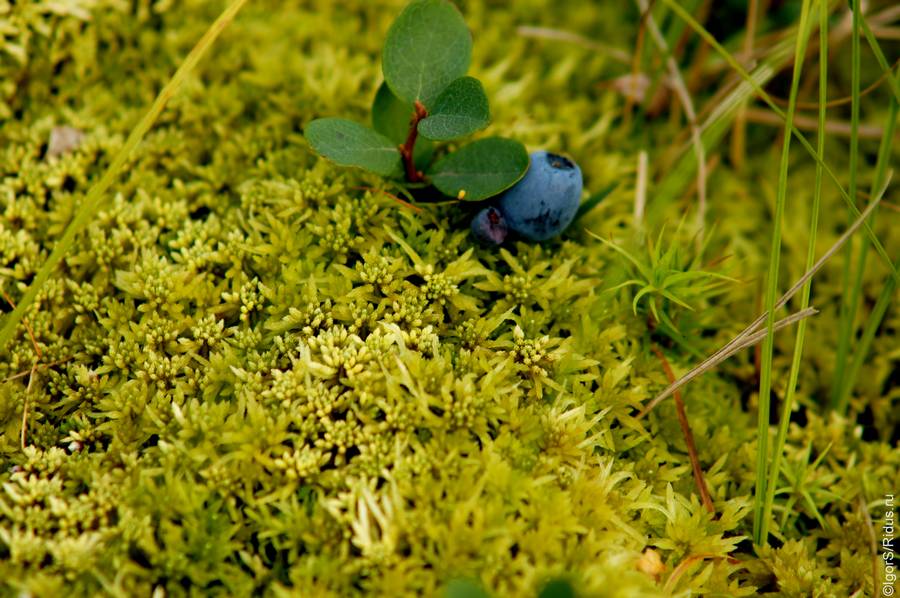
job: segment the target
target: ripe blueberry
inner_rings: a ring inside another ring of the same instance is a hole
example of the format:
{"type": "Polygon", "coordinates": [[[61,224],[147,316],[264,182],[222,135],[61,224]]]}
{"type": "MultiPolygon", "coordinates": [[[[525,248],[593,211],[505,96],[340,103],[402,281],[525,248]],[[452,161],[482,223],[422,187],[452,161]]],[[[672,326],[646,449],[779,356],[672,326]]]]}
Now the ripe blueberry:
{"type": "Polygon", "coordinates": [[[471,223],[471,229],[475,237],[481,241],[488,244],[500,245],[505,239],[508,233],[506,221],[500,211],[495,207],[491,206],[483,209],[476,214],[471,223]]]}
{"type": "Polygon", "coordinates": [[[542,241],[560,234],[572,221],[579,207],[582,188],[582,174],[580,168],[572,161],[562,156],[544,151],[535,151],[530,156],[530,166],[524,177],[500,197],[498,206],[509,229],[533,241],[542,241]]]}

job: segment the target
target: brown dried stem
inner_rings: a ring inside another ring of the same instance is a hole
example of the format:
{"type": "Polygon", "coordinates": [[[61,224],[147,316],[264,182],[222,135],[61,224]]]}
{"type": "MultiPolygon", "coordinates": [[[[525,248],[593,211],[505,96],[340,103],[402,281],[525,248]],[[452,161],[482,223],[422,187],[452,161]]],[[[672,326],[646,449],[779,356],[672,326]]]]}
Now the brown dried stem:
{"type": "MultiPolygon", "coordinates": [[[[703,505],[711,514],[715,514],[715,509],[706,484],[696,447],[695,441],[688,421],[684,404],[680,391],[676,390],[674,394],[677,415],[686,443],[693,474],[703,505]]],[[[661,362],[670,384],[675,382],[676,378],[667,359],[658,347],[653,345],[652,349],[661,362]]]]}

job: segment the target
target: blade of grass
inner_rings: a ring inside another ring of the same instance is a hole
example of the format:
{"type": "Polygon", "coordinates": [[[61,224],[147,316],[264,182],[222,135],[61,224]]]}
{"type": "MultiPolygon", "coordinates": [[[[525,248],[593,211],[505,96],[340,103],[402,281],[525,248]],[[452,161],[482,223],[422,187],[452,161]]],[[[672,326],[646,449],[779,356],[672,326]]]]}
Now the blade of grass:
{"type": "MultiPolygon", "coordinates": [[[[835,411],[842,414],[846,412],[851,393],[855,384],[861,362],[857,362],[859,353],[868,353],[868,348],[860,342],[848,373],[847,368],[841,368],[841,374],[839,378],[835,372],[834,386],[838,389],[832,404],[835,411]]],[[[878,160],[875,167],[875,177],[872,182],[872,191],[876,189],[884,179],[888,162],[890,162],[892,141],[897,124],[898,103],[892,99],[885,134],[878,149],[878,160]]],[[[859,260],[856,266],[856,278],[854,282],[850,308],[855,315],[862,295],[863,278],[866,271],[866,262],[869,252],[869,244],[862,238],[862,247],[860,247],[859,260]]],[[[864,330],[868,332],[874,322],[873,337],[887,307],[886,302],[880,317],[875,318],[875,310],[870,314],[864,330]]],[[[884,287],[896,288],[896,280],[889,277],[884,287]]],[[[852,337],[856,327],[851,327],[849,336],[852,337]]],[[[849,338],[847,338],[847,351],[849,351],[849,338]]],[[[890,300],[889,293],[886,301],[890,300]]]]}
{"type": "MultiPolygon", "coordinates": [[[[853,243],[848,243],[844,250],[838,331],[838,342],[833,373],[830,397],[832,409],[836,407],[841,388],[850,341],[850,337],[853,332],[858,305],[858,294],[855,289],[851,289],[852,264],[853,260],[853,243]]],[[[848,192],[852,198],[856,198],[858,165],[859,96],[860,88],[860,0],[852,0],[851,61],[851,129],[849,154],[849,179],[848,192]]],[[[863,256],[866,249],[862,248],[863,256]]]]}
{"type": "MultiPolygon", "coordinates": [[[[762,535],[765,539],[768,534],[768,522],[772,513],[776,488],[780,475],[782,458],[791,416],[800,369],[807,321],[803,319],[798,325],[788,384],[783,404],[771,465],[762,515],[762,535]]],[[[826,136],[825,127],[827,107],[828,53],[828,14],[826,2],[819,2],[819,33],[820,37],[819,56],[819,86],[817,152],[823,157],[826,136]]],[[[806,271],[812,267],[815,259],[815,250],[821,198],[823,174],[821,165],[817,163],[812,211],[810,224],[806,263],[806,271]]],[[[801,293],[801,310],[809,308],[812,282],[811,278],[804,283],[801,293]]]]}
{"type": "MultiPolygon", "coordinates": [[[[850,366],[847,372],[847,381],[840,397],[839,410],[846,410],[846,406],[862,365],[867,356],[876,333],[883,319],[897,287],[895,279],[888,277],[876,302],[868,318],[857,348],[850,366]]],[[[900,268],[900,258],[895,264],[900,268]]]]}
{"type": "MultiPolygon", "coordinates": [[[[649,412],[660,402],[672,394],[676,389],[680,388],[699,375],[742,348],[742,344],[758,332],[759,327],[766,321],[768,313],[764,312],[731,340],[696,366],[675,383],[666,388],[645,407],[642,412],[649,412]]],[[[848,240],[862,225],[865,220],[880,203],[892,176],[892,171],[887,174],[887,180],[882,187],[881,191],[866,208],[861,216],[853,224],[819,259],[812,268],[796,281],[792,287],[783,295],[775,305],[775,309],[782,307],[792,298],[811,277],[815,275],[830,258],[843,247],[848,240]]],[[[790,319],[786,317],[783,321],[790,319]]]]}
{"type": "Polygon", "coordinates": [[[767,540],[767,526],[763,519],[763,506],[767,490],[767,469],[769,464],[768,439],[771,399],[771,387],[774,340],[775,306],[778,290],[778,279],[780,267],[782,227],[786,202],[791,140],[790,129],[796,107],[796,101],[808,37],[808,25],[811,0],[804,0],[801,9],[798,34],[796,42],[794,63],[779,172],[770,256],[765,304],[768,313],[766,323],[767,336],[763,339],[760,388],[758,402],[756,485],[754,496],[754,538],[757,545],[763,545],[767,540]]]}
{"type": "Polygon", "coordinates": [[[247,0],[232,0],[204,34],[160,92],[148,111],[131,132],[122,148],[100,179],[89,190],[82,204],[31,283],[13,311],[6,319],[0,332],[0,350],[7,345],[20,322],[50,275],[72,246],[76,236],[94,218],[107,190],[117,178],[128,159],[162,112],[166,105],[222,32],[235,17],[247,0]]]}
{"type": "MultiPolygon", "coordinates": [[[[849,399],[862,363],[886,310],[897,281],[889,278],[884,287],[882,293],[868,319],[859,345],[851,363],[849,374],[844,368],[849,350],[850,338],[855,331],[851,321],[847,334],[844,360],[841,364],[840,376],[836,375],[833,383],[832,406],[838,413],[844,413],[849,403],[849,399]],[[884,289],[889,289],[885,296],[884,289]]],[[[883,180],[891,155],[892,144],[900,103],[900,95],[896,94],[892,97],[885,133],[880,143],[872,189],[878,188],[883,180]]],[[[859,255],[850,303],[851,314],[856,314],[862,292],[862,286],[869,246],[864,240],[859,255]]],[[[865,32],[872,50],[883,68],[888,64],[864,17],[860,14],[859,25],[865,32]]],[[[897,90],[896,79],[888,68],[888,78],[893,90],[897,90]]]]}
{"type": "Polygon", "coordinates": [[[900,102],[900,81],[893,72],[881,49],[879,44],[865,18],[860,17],[860,24],[872,51],[882,70],[887,76],[889,85],[892,91],[895,101],[900,102]]]}
{"type": "MultiPolygon", "coordinates": [[[[660,0],[671,7],[674,12],[688,23],[692,29],[713,47],[726,61],[732,69],[736,72],[752,87],[754,91],[769,107],[776,115],[786,121],[785,114],[777,105],[770,96],[716,39],[688,13],[681,8],[675,0],[660,0]]],[[[858,218],[859,212],[854,200],[843,187],[834,172],[822,159],[798,128],[791,123],[790,128],[793,135],[817,162],[822,163],[823,171],[833,183],[848,206],[854,217],[858,218]]],[[[900,272],[895,268],[892,260],[870,226],[864,222],[863,227],[879,255],[889,269],[893,278],[900,280],[900,272]]]]}

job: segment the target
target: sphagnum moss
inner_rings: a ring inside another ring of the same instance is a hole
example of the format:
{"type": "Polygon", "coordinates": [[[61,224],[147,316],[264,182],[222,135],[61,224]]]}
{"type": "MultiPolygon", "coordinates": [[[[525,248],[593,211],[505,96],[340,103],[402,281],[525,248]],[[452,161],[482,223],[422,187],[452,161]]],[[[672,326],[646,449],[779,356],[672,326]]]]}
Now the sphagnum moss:
{"type": "MultiPolygon", "coordinates": [[[[747,595],[759,591],[840,596],[873,590],[868,520],[858,504],[868,502],[873,518],[883,511],[878,499],[900,487],[900,454],[889,444],[868,439],[850,418],[820,415],[809,395],[821,384],[804,371],[797,397],[808,421],[788,431],[782,489],[776,494],[776,546],[755,555],[746,548],[754,471],[753,417],[740,402],[754,375],[751,361],[738,358],[725,375],[707,375],[688,388],[686,400],[717,516],[706,513],[696,496],[673,405],[665,404],[641,423],[633,415],[667,380],[649,346],[660,339],[626,291],[610,291],[630,275],[623,256],[576,229],[552,244],[481,249],[468,237],[465,216],[453,204],[416,214],[371,188],[378,180],[336,169],[312,157],[298,132],[310,119],[336,111],[362,117],[375,93],[381,36],[403,2],[250,3],[146,138],[108,198],[26,314],[42,356],[33,377],[34,350],[24,327],[0,355],[0,569],[5,591],[34,595],[267,594],[279,595],[436,594],[452,579],[472,579],[495,595],[534,595],[550,578],[566,578],[584,596],[747,595]],[[645,548],[656,549],[665,568],[659,576],[638,569],[645,548]],[[18,446],[25,400],[29,405],[26,450],[18,446]]],[[[0,268],[4,292],[17,301],[93,182],[97,181],[147,104],[222,6],[195,1],[173,4],[76,2],[35,13],[21,4],[0,7],[13,31],[0,41],[3,121],[0,125],[0,268]],[[46,154],[53,129],[71,125],[86,134],[77,146],[54,157],[46,154]]],[[[538,146],[560,146],[578,157],[591,190],[627,175],[634,153],[617,141],[609,115],[615,96],[585,91],[609,76],[609,60],[584,49],[543,44],[505,34],[521,22],[560,26],[541,0],[500,10],[469,1],[461,7],[478,40],[473,68],[492,96],[495,131],[538,146]]],[[[731,334],[756,311],[746,284],[732,284],[690,296],[692,310],[659,308],[706,350],[731,334]]],[[[711,196],[711,216],[723,220],[709,251],[735,256],[728,274],[741,280],[758,271],[765,244],[744,227],[765,215],[743,209],[738,219],[711,196]]],[[[881,392],[896,365],[889,336],[878,335],[851,409],[857,412],[869,401],[881,439],[892,438],[894,394],[881,392]]],[[[580,222],[599,235],[626,243],[631,190],[625,185],[580,222]]],[[[573,2],[585,31],[604,31],[605,10],[573,2]]],[[[827,298],[839,295],[836,266],[816,286],[827,298]]],[[[809,323],[810,337],[821,337],[836,315],[827,311],[809,323]]],[[[774,369],[786,371],[788,340],[777,340],[774,369]]],[[[809,343],[811,364],[826,362],[828,343],[809,343]]],[[[726,196],[741,196],[740,180],[729,178],[719,187],[726,196]]],[[[670,349],[675,370],[689,366],[691,354],[670,349]]],[[[694,246],[687,232],[677,231],[671,245],[694,246]]],[[[789,192],[801,197],[810,187],[794,178],[789,192]]],[[[835,209],[842,199],[832,192],[822,203],[835,209]]],[[[896,330],[897,313],[888,312],[885,325],[896,330]]],[[[863,287],[877,290],[875,271],[863,287]]],[[[803,242],[786,250],[802,257],[803,242]]]]}

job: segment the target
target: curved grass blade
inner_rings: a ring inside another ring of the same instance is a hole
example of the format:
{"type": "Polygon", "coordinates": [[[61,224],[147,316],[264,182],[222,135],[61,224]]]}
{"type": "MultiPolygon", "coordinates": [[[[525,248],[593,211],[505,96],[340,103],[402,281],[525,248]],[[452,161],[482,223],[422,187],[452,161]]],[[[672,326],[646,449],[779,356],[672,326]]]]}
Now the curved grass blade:
{"type": "MultiPolygon", "coordinates": [[[[888,277],[880,295],[866,321],[863,334],[858,344],[853,358],[840,383],[841,387],[834,404],[834,409],[839,413],[845,413],[863,360],[867,354],[875,333],[883,318],[897,283],[895,278],[888,277]]],[[[885,171],[891,156],[891,141],[895,132],[900,104],[894,99],[889,112],[888,122],[879,152],[875,178],[872,186],[873,190],[882,183],[885,177],[885,171]]],[[[857,277],[854,287],[854,303],[858,305],[862,291],[862,279],[865,272],[865,260],[868,246],[864,241],[857,268],[857,277]]],[[[900,267],[900,260],[895,261],[895,267],[900,267]]]]}
{"type": "Polygon", "coordinates": [[[124,145],[101,178],[89,190],[81,206],[37,274],[15,309],[6,319],[0,332],[0,350],[11,340],[17,326],[52,272],[70,249],[77,234],[83,230],[95,215],[98,208],[104,198],[104,194],[112,184],[137,146],[155,122],[169,101],[223,31],[235,17],[247,0],[233,0],[211,25],[160,92],[148,111],[131,132],[124,145]]]}
{"type": "MultiPolygon", "coordinates": [[[[853,255],[853,245],[849,244],[845,247],[842,275],[838,329],[838,344],[835,359],[831,392],[831,405],[835,407],[841,390],[851,335],[854,329],[855,317],[858,307],[858,294],[852,291],[851,282],[853,255]]],[[[851,197],[856,197],[859,154],[859,142],[860,58],[860,0],[852,0],[851,69],[851,128],[849,152],[849,178],[848,191],[851,197]]],[[[860,259],[865,260],[866,248],[861,247],[860,259]]]]}

